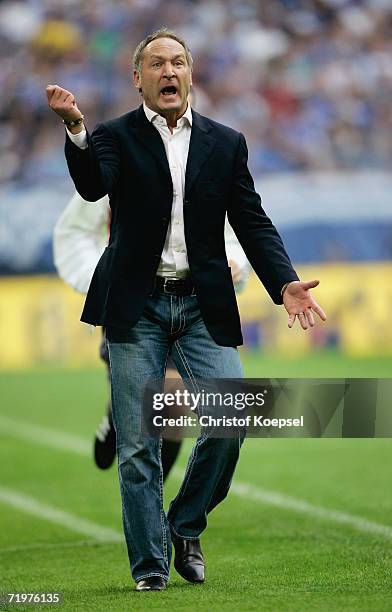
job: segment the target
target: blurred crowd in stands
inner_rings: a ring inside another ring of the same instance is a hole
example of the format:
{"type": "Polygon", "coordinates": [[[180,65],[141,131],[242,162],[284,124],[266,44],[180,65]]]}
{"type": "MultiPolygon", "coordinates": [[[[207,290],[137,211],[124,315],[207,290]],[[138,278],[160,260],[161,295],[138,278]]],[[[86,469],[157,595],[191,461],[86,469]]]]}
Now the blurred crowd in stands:
{"type": "Polygon", "coordinates": [[[0,181],[29,185],[42,180],[55,181],[67,175],[63,154],[64,130],[46,104],[45,85],[56,82],[74,93],[90,130],[96,123],[135,108],[141,100],[131,81],[133,51],[137,43],[154,29],[166,25],[184,36],[189,43],[195,60],[194,77],[196,110],[243,132],[249,142],[251,171],[256,175],[278,172],[375,168],[385,170],[392,165],[392,0],[182,0],[67,0],[2,0],[0,6],[0,181]]]}

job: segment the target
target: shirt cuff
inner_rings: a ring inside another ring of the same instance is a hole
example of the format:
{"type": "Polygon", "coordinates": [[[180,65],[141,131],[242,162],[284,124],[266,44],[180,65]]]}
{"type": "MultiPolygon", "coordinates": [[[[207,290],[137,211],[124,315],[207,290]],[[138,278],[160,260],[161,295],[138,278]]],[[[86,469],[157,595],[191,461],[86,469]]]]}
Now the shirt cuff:
{"type": "Polygon", "coordinates": [[[88,148],[87,134],[86,129],[83,129],[80,133],[76,134],[71,133],[66,126],[66,130],[69,137],[71,141],[72,142],[79,148],[83,150],[87,148],[88,148]]]}

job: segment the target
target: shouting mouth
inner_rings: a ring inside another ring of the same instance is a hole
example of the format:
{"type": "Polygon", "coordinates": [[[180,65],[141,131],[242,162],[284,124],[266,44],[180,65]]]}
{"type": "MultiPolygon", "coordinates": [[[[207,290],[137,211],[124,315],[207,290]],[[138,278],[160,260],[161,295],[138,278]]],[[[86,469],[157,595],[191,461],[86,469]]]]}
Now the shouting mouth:
{"type": "Polygon", "coordinates": [[[168,85],[168,86],[163,87],[160,92],[160,93],[163,97],[168,98],[176,95],[177,94],[177,90],[176,86],[172,85],[168,85]]]}

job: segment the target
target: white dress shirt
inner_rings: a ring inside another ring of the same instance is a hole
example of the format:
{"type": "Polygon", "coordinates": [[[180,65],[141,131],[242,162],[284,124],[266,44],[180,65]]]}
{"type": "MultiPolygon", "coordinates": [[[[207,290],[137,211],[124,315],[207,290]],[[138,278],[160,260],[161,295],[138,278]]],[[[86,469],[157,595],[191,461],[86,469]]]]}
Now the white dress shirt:
{"type": "MultiPolygon", "coordinates": [[[[110,212],[109,199],[107,195],[93,204],[83,199],[79,194],[75,193],[69,202],[55,225],[53,237],[54,262],[60,277],[69,285],[81,293],[87,293],[96,266],[108,242],[110,212]]],[[[240,292],[244,288],[249,272],[249,264],[233,230],[226,219],[225,230],[225,245],[228,259],[234,262],[240,268],[240,275],[234,285],[236,292],[240,292]]]]}
{"type": "MultiPolygon", "coordinates": [[[[189,104],[185,113],[177,122],[177,126],[170,131],[165,118],[150,109],[143,102],[143,107],[147,118],[159,132],[164,145],[173,185],[173,197],[171,217],[157,273],[161,276],[183,278],[189,274],[189,268],[184,231],[183,206],[185,183],[185,177],[192,123],[192,114],[189,104]]],[[[87,148],[87,139],[85,130],[75,135],[67,130],[70,139],[81,149],[87,148]]]]}

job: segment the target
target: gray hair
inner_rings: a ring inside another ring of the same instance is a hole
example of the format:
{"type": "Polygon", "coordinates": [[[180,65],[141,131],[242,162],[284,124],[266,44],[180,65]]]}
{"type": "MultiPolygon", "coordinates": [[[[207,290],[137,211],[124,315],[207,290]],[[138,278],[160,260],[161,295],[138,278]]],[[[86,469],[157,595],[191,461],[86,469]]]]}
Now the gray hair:
{"type": "Polygon", "coordinates": [[[155,31],[140,42],[137,47],[134,53],[133,58],[133,64],[134,68],[140,75],[144,49],[145,49],[148,44],[153,41],[160,38],[170,38],[176,41],[182,45],[184,49],[186,58],[188,65],[192,72],[193,64],[193,59],[189,48],[187,44],[184,39],[166,27],[163,27],[155,31]]]}

